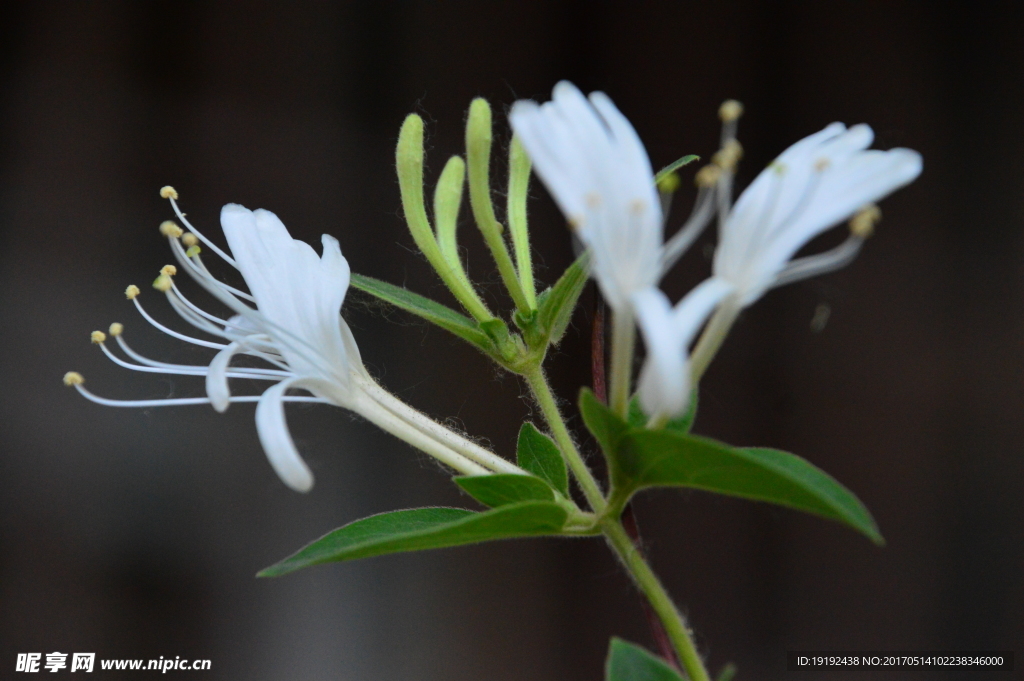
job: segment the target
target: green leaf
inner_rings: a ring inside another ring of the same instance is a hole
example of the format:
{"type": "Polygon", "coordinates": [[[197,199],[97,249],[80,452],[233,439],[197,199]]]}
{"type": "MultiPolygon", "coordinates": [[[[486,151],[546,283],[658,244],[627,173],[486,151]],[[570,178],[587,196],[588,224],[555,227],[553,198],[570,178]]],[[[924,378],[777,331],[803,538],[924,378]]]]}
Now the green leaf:
{"type": "Polygon", "coordinates": [[[532,423],[526,422],[521,428],[518,439],[517,448],[517,462],[520,467],[546,481],[564,496],[569,498],[568,476],[566,464],[557,446],[551,438],[540,432],[532,423]]]}
{"type": "MultiPolygon", "coordinates": [[[[690,433],[696,417],[698,402],[698,392],[695,387],[691,393],[689,405],[685,413],[681,416],[666,423],[664,428],[684,433],[690,433]]],[[[638,396],[630,400],[628,422],[631,428],[646,428],[648,418],[640,406],[638,396]]]]}
{"type": "Polygon", "coordinates": [[[393,553],[449,547],[502,539],[559,534],[567,516],[566,510],[554,502],[525,502],[506,506],[480,513],[463,509],[438,507],[413,509],[380,514],[359,520],[332,531],[284,560],[257,573],[261,577],[280,576],[312,565],[363,558],[393,553]]]}
{"type": "Polygon", "coordinates": [[[667,176],[674,171],[699,159],[699,156],[690,154],[680,158],[661,169],[655,176],[655,183],[656,185],[667,176]]]}
{"type": "Polygon", "coordinates": [[[580,392],[579,407],[585,425],[598,442],[607,457],[612,457],[618,448],[620,439],[629,429],[629,425],[618,417],[608,406],[599,401],[589,388],[583,387],[580,392]]]}
{"type": "Polygon", "coordinates": [[[556,283],[538,296],[538,322],[547,335],[550,343],[556,346],[565,333],[580,295],[589,278],[589,254],[585,252],[576,259],[565,271],[556,283]]]}
{"type": "Polygon", "coordinates": [[[683,677],[672,667],[662,659],[654,655],[641,647],[613,636],[610,646],[606,666],[606,681],[683,681],[683,677]]]}
{"type": "Polygon", "coordinates": [[[877,544],[884,543],[873,518],[856,496],[828,474],[796,455],[778,450],[762,448],[734,448],[714,440],[667,430],[651,431],[633,430],[622,437],[614,456],[614,467],[620,483],[624,482],[634,489],[655,486],[682,486],[782,505],[841,522],[861,532],[877,544]]]}
{"type": "Polygon", "coordinates": [[[403,288],[378,279],[353,273],[351,277],[351,285],[355,288],[397,307],[420,317],[458,336],[490,354],[494,352],[494,345],[489,336],[470,318],[442,304],[403,288]]]}
{"type": "Polygon", "coordinates": [[[554,497],[553,489],[546,481],[532,475],[510,474],[492,474],[494,475],[458,476],[454,478],[455,483],[477,500],[490,507],[497,507],[524,501],[552,501],[554,497]]]}

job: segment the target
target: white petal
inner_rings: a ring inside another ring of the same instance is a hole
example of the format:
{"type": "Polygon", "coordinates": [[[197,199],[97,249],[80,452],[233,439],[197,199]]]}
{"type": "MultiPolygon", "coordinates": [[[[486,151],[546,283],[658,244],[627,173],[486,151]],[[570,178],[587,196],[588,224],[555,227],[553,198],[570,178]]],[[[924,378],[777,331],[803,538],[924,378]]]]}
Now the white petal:
{"type": "Polygon", "coordinates": [[[534,169],[593,256],[592,272],[613,310],[628,306],[631,293],[655,284],[659,278],[662,243],[662,212],[648,156],[634,129],[606,95],[594,92],[588,101],[572,83],[562,81],[555,86],[551,102],[539,106],[531,102],[516,102],[510,114],[510,123],[533,161],[534,169]]]}
{"type": "Polygon", "coordinates": [[[262,331],[275,339],[291,368],[298,374],[332,377],[343,384],[348,378],[348,365],[344,340],[339,329],[340,310],[350,281],[349,267],[336,240],[325,234],[322,239],[324,250],[322,259],[309,244],[292,238],[279,218],[267,210],[251,211],[230,203],[222,209],[222,224],[239,268],[256,301],[261,316],[269,322],[262,331]]]}
{"type": "Polygon", "coordinates": [[[863,124],[846,129],[842,124],[835,123],[793,145],[759,175],[740,197],[725,221],[713,267],[716,275],[733,282],[742,291],[742,304],[749,305],[775,284],[776,278],[799,249],[816,236],[849,217],[861,207],[876,201],[913,180],[921,171],[921,155],[908,149],[866,150],[873,140],[872,128],[863,124]]]}
{"type": "Polygon", "coordinates": [[[206,389],[211,403],[215,410],[222,413],[226,411],[230,404],[230,391],[227,378],[227,370],[232,357],[241,350],[241,346],[236,342],[232,342],[217,354],[211,362],[206,377],[206,389]]]}
{"type": "Polygon", "coordinates": [[[689,383],[685,348],[673,322],[669,301],[661,291],[652,287],[634,294],[633,301],[638,321],[644,336],[647,356],[637,384],[641,406],[648,415],[667,414],[672,416],[682,413],[686,407],[689,390],[689,383]]]}
{"type": "Polygon", "coordinates": [[[848,218],[865,205],[876,202],[915,179],[922,170],[921,154],[907,149],[894,149],[887,151],[870,150],[862,152],[842,165],[826,171],[814,198],[801,216],[791,224],[766,246],[763,257],[770,262],[780,261],[784,264],[805,244],[811,239],[848,218]]]}
{"type": "Polygon", "coordinates": [[[638,384],[641,406],[648,415],[664,414],[673,417],[681,415],[687,407],[690,394],[688,347],[708,317],[721,301],[735,289],[731,283],[713,276],[697,286],[671,310],[668,300],[660,290],[652,287],[636,293],[632,299],[639,325],[644,336],[647,355],[638,384]]]}
{"type": "Polygon", "coordinates": [[[289,433],[285,419],[283,399],[285,392],[292,387],[312,387],[316,381],[301,378],[284,380],[265,391],[257,404],[255,415],[258,436],[271,466],[286,485],[299,492],[307,492],[312,488],[314,480],[311,472],[300,456],[289,433]]]}

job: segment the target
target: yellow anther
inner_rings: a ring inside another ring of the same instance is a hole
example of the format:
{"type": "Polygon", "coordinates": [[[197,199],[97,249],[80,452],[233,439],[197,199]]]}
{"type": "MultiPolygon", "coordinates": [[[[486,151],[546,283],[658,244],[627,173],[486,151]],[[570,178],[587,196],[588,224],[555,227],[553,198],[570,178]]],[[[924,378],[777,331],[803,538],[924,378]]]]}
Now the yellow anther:
{"type": "Polygon", "coordinates": [[[168,264],[166,265],[160,270],[161,274],[169,277],[174,276],[177,274],[176,266],[168,264]]]}
{"type": "Polygon", "coordinates": [[[695,182],[698,187],[705,188],[711,188],[717,183],[721,175],[721,168],[713,164],[709,164],[700,169],[696,174],[695,178],[695,182]]]}
{"type": "Polygon", "coordinates": [[[91,333],[91,341],[95,344],[99,344],[105,342],[107,336],[102,331],[96,330],[91,333]]]}
{"type": "Polygon", "coordinates": [[[733,139],[727,141],[725,145],[712,157],[712,162],[719,166],[724,170],[733,170],[741,158],[743,153],[742,147],[738,141],[733,139]]]}
{"type": "Polygon", "coordinates": [[[187,257],[190,258],[197,256],[201,252],[201,248],[197,245],[193,245],[187,249],[186,254],[187,257]]]}
{"type": "Polygon", "coordinates": [[[156,290],[167,293],[171,289],[173,285],[171,277],[161,273],[154,281],[152,285],[156,290]]]}
{"type": "Polygon", "coordinates": [[[108,330],[110,335],[115,337],[120,336],[123,332],[124,326],[120,323],[115,323],[117,322],[111,324],[108,330]]]}
{"type": "Polygon", "coordinates": [[[82,385],[85,381],[84,377],[79,373],[74,371],[69,371],[63,376],[63,381],[66,386],[82,385]]]}
{"type": "Polygon", "coordinates": [[[724,122],[731,122],[736,120],[742,116],[743,112],[743,105],[736,100],[731,100],[731,99],[722,103],[719,109],[719,117],[724,122]]]}
{"type": "Polygon", "coordinates": [[[877,205],[871,204],[859,210],[850,220],[849,225],[851,234],[856,237],[863,239],[867,239],[873,234],[876,224],[881,218],[881,212],[877,205]]]}
{"type": "Polygon", "coordinates": [[[199,240],[193,233],[184,233],[181,237],[182,244],[187,248],[197,245],[199,240]]]}
{"type": "Polygon", "coordinates": [[[661,178],[657,185],[659,192],[663,194],[671,194],[678,190],[681,183],[681,181],[677,173],[671,172],[661,178]]]}
{"type": "Polygon", "coordinates": [[[127,299],[132,300],[137,297],[140,293],[140,289],[135,285],[129,285],[125,290],[125,294],[127,299]]]}
{"type": "Polygon", "coordinates": [[[161,223],[159,227],[159,230],[162,235],[173,238],[178,238],[182,236],[183,230],[174,221],[168,220],[161,223]]]}
{"type": "Polygon", "coordinates": [[[161,198],[168,199],[172,199],[177,200],[179,196],[177,191],[171,186],[165,186],[160,189],[160,194],[161,198]]]}

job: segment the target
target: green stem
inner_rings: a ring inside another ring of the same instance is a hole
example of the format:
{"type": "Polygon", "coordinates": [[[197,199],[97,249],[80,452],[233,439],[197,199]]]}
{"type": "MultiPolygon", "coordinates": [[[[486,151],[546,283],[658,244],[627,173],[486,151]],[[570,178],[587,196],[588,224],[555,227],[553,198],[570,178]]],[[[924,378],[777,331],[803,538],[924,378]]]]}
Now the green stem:
{"type": "Polygon", "coordinates": [[[615,311],[613,315],[612,348],[610,379],[610,406],[615,414],[624,419],[628,416],[629,399],[634,355],[635,337],[635,329],[633,315],[628,311],[615,311]]]}
{"type": "Polygon", "coordinates": [[[719,349],[742,308],[734,297],[730,297],[725,300],[712,317],[696,345],[691,356],[691,379],[692,385],[697,385],[719,349]]]}
{"type": "Polygon", "coordinates": [[[584,461],[569,433],[546,378],[541,367],[537,366],[526,371],[524,375],[562,453],[565,460],[580,486],[593,512],[600,514],[605,510],[607,503],[596,480],[584,461]]]}
{"type": "Polygon", "coordinates": [[[609,543],[624,565],[637,586],[641,590],[664,625],[675,650],[691,681],[711,681],[698,652],[682,615],[675,606],[665,589],[629,537],[619,520],[607,518],[602,522],[602,529],[609,543]]]}

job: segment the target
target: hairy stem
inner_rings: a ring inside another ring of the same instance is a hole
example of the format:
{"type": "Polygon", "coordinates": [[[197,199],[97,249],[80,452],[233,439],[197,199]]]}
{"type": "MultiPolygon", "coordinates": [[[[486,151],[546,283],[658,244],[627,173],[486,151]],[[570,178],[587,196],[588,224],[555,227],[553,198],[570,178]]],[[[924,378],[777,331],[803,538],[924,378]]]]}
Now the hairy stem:
{"type": "Polygon", "coordinates": [[[524,375],[545,418],[557,444],[592,509],[599,514],[605,510],[607,503],[596,480],[580,454],[569,432],[541,367],[538,366],[527,371],[524,375]]]}
{"type": "Polygon", "coordinates": [[[623,563],[636,585],[646,597],[663,624],[681,663],[692,681],[711,681],[698,652],[682,615],[675,606],[665,589],[630,538],[620,522],[616,519],[606,518],[602,523],[602,529],[611,547],[623,563]]]}
{"type": "MultiPolygon", "coordinates": [[[[649,600],[644,595],[641,600],[644,612],[653,637],[663,658],[670,664],[678,670],[680,666],[672,641],[669,637],[664,625],[653,608],[649,600]]],[[[632,505],[627,503],[621,516],[621,520],[623,527],[642,558],[646,558],[632,505]]]]}

